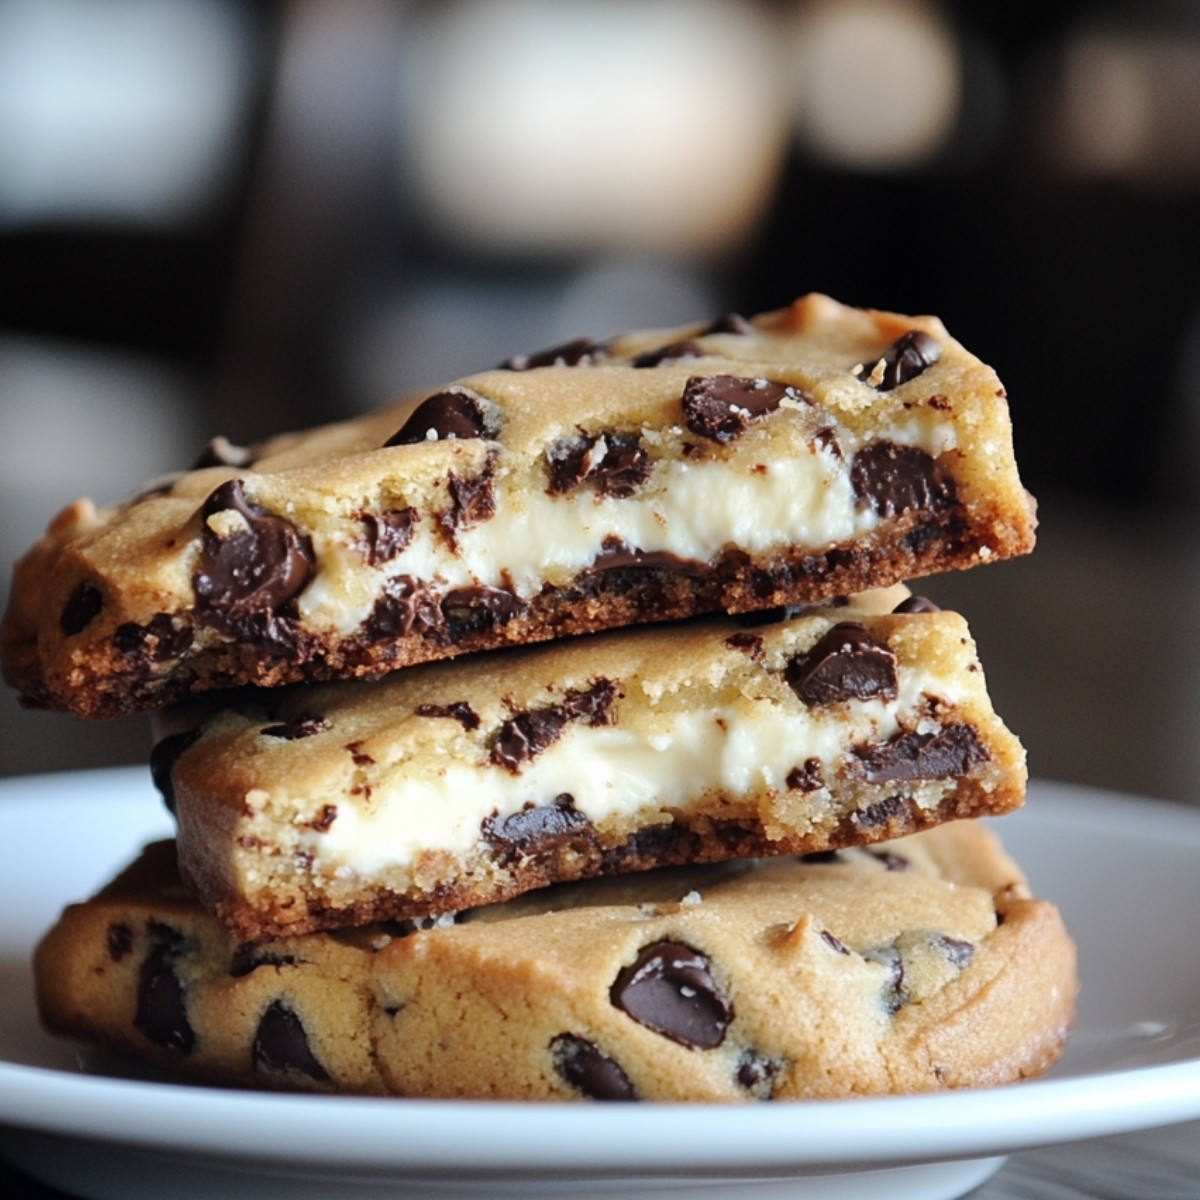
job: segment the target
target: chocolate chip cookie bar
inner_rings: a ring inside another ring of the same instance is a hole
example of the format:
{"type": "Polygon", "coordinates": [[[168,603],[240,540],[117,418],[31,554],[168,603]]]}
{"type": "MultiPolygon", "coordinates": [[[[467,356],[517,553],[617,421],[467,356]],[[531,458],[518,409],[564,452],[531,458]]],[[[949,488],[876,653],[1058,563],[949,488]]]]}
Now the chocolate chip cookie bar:
{"type": "Polygon", "coordinates": [[[678,868],[556,887],[425,927],[379,926],[352,934],[317,933],[243,947],[171,877],[171,843],[152,846],[143,860],[93,900],[69,907],[37,951],[36,976],[42,1018],[52,1030],[207,1079],[270,1088],[489,1099],[744,1101],[904,1093],[1002,1084],[1045,1071],[1059,1057],[1072,1022],[1076,989],[1074,949],[1054,907],[1031,897],[1019,870],[979,822],[958,822],[896,842],[811,856],[678,868]]]}
{"type": "Polygon", "coordinates": [[[208,906],[244,941],[440,913],[495,902],[549,883],[673,864],[824,850],[899,836],[946,820],[1008,811],[1024,801],[1024,750],[993,712],[968,628],[961,617],[909,599],[884,616],[851,606],[816,609],[768,623],[723,617],[619,631],[419,667],[382,678],[242,694],[216,708],[174,712],[152,758],[153,772],[176,814],[182,868],[208,906]]]}
{"type": "Polygon", "coordinates": [[[994,372],[955,341],[938,321],[847,307],[812,294],[780,312],[557,346],[351,421],[241,449],[217,438],[193,469],[145,488],[128,503],[102,509],[83,499],[62,512],[20,565],[0,638],[5,675],[29,704],[103,718],[161,705],[205,690],[368,676],[463,653],[720,610],[747,611],[816,600],[1027,552],[1035,539],[1032,505],[1017,476],[1005,393],[994,372]]]}

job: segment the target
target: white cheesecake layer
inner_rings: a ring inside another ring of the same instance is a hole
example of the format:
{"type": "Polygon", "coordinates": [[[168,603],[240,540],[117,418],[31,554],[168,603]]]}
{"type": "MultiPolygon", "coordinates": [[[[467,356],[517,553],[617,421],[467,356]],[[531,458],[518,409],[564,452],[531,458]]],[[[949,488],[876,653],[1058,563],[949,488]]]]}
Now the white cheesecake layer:
{"type": "Polygon", "coordinates": [[[574,723],[555,742],[515,774],[495,764],[448,761],[433,771],[406,766],[371,776],[371,800],[364,804],[339,803],[337,816],[327,830],[315,831],[306,824],[322,805],[310,797],[291,797],[300,851],[313,857],[312,870],[316,874],[367,877],[389,868],[411,864],[422,852],[441,851],[460,857],[480,843],[482,822],[497,813],[502,818],[530,805],[548,805],[565,792],[573,797],[576,808],[598,826],[612,817],[634,816],[654,824],[654,814],[687,809],[717,792],[747,796],[785,790],[788,772],[815,757],[829,776],[855,745],[885,741],[904,727],[915,727],[925,698],[932,694],[953,705],[962,697],[959,689],[919,669],[901,671],[897,700],[842,704],[805,712],[767,700],[705,705],[672,715],[647,731],[630,724],[594,727],[574,723]]]}

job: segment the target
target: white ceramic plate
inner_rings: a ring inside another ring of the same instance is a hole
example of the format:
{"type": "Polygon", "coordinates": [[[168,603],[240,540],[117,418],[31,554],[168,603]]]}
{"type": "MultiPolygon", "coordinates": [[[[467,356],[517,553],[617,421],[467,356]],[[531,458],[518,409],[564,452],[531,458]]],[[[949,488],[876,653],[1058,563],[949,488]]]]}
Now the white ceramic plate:
{"type": "Polygon", "coordinates": [[[979,1183],[1013,1150],[1200,1117],[1200,966],[1191,923],[1200,906],[1200,811],[1057,785],[1033,785],[1026,809],[997,822],[1006,844],[1029,873],[1038,894],[1057,901],[1080,948],[1082,987],[1078,1027],[1063,1062],[1045,1079],[1000,1089],[919,1097],[739,1106],[497,1104],[271,1095],[195,1086],[112,1062],[103,1068],[38,1029],[27,960],[35,941],[65,903],[91,893],[147,839],[169,832],[170,824],[142,770],[115,770],[0,782],[0,864],[0,1151],[29,1173],[82,1196],[121,1199],[139,1196],[250,1198],[319,1197],[646,1197],[747,1195],[758,1200],[950,1200],[979,1183]]]}

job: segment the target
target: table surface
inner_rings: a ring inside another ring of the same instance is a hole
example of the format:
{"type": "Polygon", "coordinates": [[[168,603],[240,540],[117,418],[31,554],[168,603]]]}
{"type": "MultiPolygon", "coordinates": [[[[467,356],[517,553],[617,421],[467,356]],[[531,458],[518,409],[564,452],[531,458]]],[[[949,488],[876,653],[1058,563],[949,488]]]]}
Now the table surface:
{"type": "MultiPolygon", "coordinates": [[[[1195,1200],[1200,1194],[1200,1121],[1157,1129],[1048,1147],[1013,1155],[993,1178],[971,1193],[965,1200],[1195,1200]]],[[[0,1160],[0,1193],[25,1200],[75,1200],[70,1194],[42,1185],[0,1160]]]]}

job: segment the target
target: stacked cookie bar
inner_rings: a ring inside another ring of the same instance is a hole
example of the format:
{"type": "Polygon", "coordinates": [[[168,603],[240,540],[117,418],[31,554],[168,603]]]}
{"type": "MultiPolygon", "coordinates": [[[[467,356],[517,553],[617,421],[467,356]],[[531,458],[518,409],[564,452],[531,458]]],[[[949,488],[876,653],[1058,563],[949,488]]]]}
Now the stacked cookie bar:
{"type": "Polygon", "coordinates": [[[179,829],[90,902],[69,908],[37,954],[38,996],[50,1027],[214,1079],[274,1086],[429,1096],[743,1099],[883,1093],[1003,1082],[1046,1069],[1062,1050],[1075,998],[1073,948],[1052,907],[1031,898],[1019,870],[975,818],[1015,809],[1024,799],[1024,752],[993,711],[965,621],[910,596],[903,580],[1024,553],[1033,547],[1033,508],[1017,477],[1003,388],[936,320],[857,310],[811,295],[780,312],[556,347],[350,422],[241,449],[218,438],[191,470],[153,484],[119,508],[74,504],[21,563],[1,635],[6,674],[31,704],[94,717],[157,709],[152,769],[179,829]]]}

